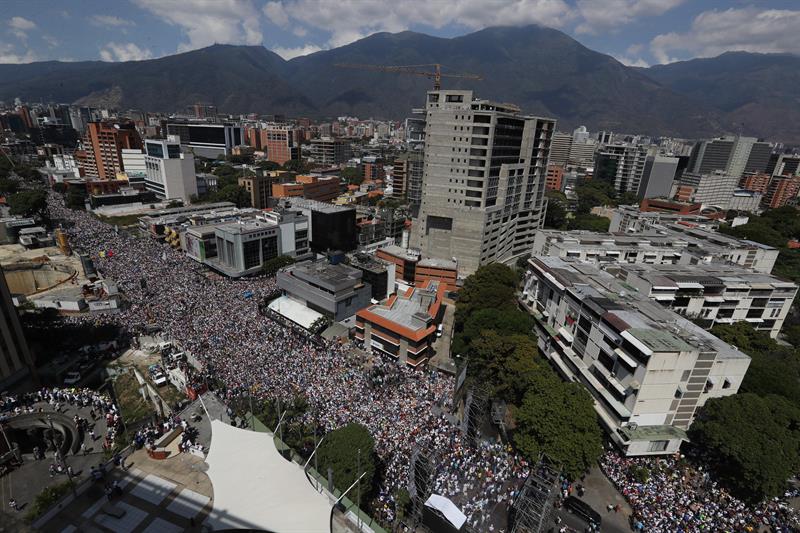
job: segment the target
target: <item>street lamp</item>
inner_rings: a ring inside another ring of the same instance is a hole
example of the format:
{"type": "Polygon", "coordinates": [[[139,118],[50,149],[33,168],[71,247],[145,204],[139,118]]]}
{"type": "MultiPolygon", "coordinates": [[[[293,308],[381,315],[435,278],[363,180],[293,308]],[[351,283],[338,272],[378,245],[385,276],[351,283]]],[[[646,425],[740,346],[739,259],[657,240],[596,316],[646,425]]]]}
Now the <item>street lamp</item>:
{"type": "Polygon", "coordinates": [[[67,463],[65,458],[56,444],[54,427],[52,421],[51,415],[47,413],[46,418],[50,427],[51,433],[51,443],[54,448],[55,456],[65,470],[68,477],[70,487],[75,498],[76,496],[75,484],[72,480],[72,474],[68,464],[67,463]]]}

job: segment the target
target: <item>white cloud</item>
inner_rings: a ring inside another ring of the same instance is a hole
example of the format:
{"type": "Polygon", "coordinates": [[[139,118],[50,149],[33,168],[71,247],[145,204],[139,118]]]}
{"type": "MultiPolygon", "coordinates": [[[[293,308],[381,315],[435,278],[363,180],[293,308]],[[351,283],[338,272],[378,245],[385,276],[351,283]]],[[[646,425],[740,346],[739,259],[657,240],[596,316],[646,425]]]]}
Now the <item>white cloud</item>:
{"type": "Polygon", "coordinates": [[[179,44],[178,51],[186,51],[211,45],[217,43],[258,45],[263,41],[260,26],[260,13],[250,0],[133,0],[136,4],[172,25],[180,27],[189,41],[179,44]]]}
{"type": "Polygon", "coordinates": [[[92,25],[100,27],[108,26],[113,27],[127,27],[137,25],[133,21],[110,15],[95,15],[89,18],[89,21],[92,25]]]}
{"type": "Polygon", "coordinates": [[[289,16],[284,7],[280,2],[274,1],[270,1],[264,5],[263,10],[264,13],[271,22],[280,27],[285,28],[289,22],[289,16]]]}
{"type": "Polygon", "coordinates": [[[582,22],[576,26],[575,31],[580,34],[595,34],[604,31],[613,31],[640,18],[658,16],[682,4],[686,0],[578,0],[576,7],[582,22]]]}
{"type": "Polygon", "coordinates": [[[444,7],[441,2],[426,0],[406,0],[389,3],[382,0],[345,0],[320,2],[316,0],[280,0],[267,3],[263,9],[268,18],[278,26],[285,27],[292,20],[329,33],[328,46],[335,47],[344,45],[380,31],[399,32],[414,26],[424,26],[439,28],[449,25],[463,26],[473,30],[490,26],[509,25],[519,26],[534,23],[555,27],[563,27],[573,16],[573,10],[565,0],[518,0],[511,2],[504,0],[453,0],[444,7]]]}
{"type": "Polygon", "coordinates": [[[800,53],[800,39],[797,34],[797,29],[800,25],[800,10],[759,10],[755,8],[732,9],[722,11],[714,10],[701,13],[695,17],[688,32],[684,33],[672,32],[655,36],[650,43],[651,52],[658,63],[668,63],[678,61],[678,57],[713,57],[728,51],[743,51],[765,53],[785,52],[790,53],[800,53]]]}
{"type": "Polygon", "coordinates": [[[0,42],[0,64],[9,64],[30,63],[38,60],[37,55],[31,50],[26,50],[23,54],[18,53],[13,45],[0,42]]]}
{"type": "Polygon", "coordinates": [[[60,45],[60,41],[56,38],[50,35],[42,35],[42,39],[47,43],[49,47],[54,48],[60,45]]]}
{"type": "Polygon", "coordinates": [[[13,16],[7,24],[12,28],[25,31],[30,30],[36,28],[36,24],[32,21],[28,19],[17,16],[13,16]]]}
{"type": "Polygon", "coordinates": [[[649,67],[649,63],[639,56],[635,59],[625,56],[614,56],[618,61],[624,65],[628,66],[637,67],[649,67]]]}
{"type": "Polygon", "coordinates": [[[283,58],[287,60],[297,57],[306,55],[323,50],[323,48],[312,44],[308,44],[303,46],[294,48],[280,47],[273,47],[272,51],[279,55],[283,58]]]}
{"type": "Polygon", "coordinates": [[[298,26],[294,28],[293,27],[292,32],[293,34],[298,37],[304,37],[307,35],[307,31],[304,27],[300,26],[298,26]]]}
{"type": "Polygon", "coordinates": [[[36,24],[32,21],[23,17],[15,16],[9,20],[7,24],[11,28],[10,32],[18,38],[23,41],[27,39],[27,32],[37,27],[36,24]]]}
{"type": "Polygon", "coordinates": [[[119,43],[109,42],[105,47],[100,49],[100,56],[102,60],[110,62],[121,61],[135,61],[149,59],[153,57],[152,52],[148,49],[139,48],[135,43],[119,43]]]}

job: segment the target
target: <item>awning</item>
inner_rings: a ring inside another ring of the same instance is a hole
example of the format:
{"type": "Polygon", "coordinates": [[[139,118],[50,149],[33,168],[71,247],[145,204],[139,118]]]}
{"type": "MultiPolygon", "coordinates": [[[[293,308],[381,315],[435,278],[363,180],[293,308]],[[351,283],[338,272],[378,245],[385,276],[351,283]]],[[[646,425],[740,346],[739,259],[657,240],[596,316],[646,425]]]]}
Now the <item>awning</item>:
{"type": "Polygon", "coordinates": [[[425,503],[426,506],[438,510],[456,529],[460,529],[463,526],[467,519],[466,515],[449,499],[443,496],[435,494],[432,494],[425,503]]]}
{"type": "Polygon", "coordinates": [[[631,368],[636,368],[639,364],[627,354],[619,348],[614,349],[615,354],[627,365],[631,368]]]}
{"type": "Polygon", "coordinates": [[[287,460],[278,452],[271,434],[237,428],[218,420],[212,420],[212,437],[210,450],[206,460],[208,467],[207,474],[213,486],[214,506],[206,522],[213,530],[236,529],[251,529],[272,531],[278,533],[309,532],[329,533],[332,505],[327,496],[318,492],[310,483],[300,465],[287,460]]]}
{"type": "Polygon", "coordinates": [[[745,318],[745,322],[746,321],[750,323],[761,323],[765,321],[761,318],[745,318]]]}
{"type": "Polygon", "coordinates": [[[712,302],[716,302],[720,303],[725,301],[725,298],[721,296],[705,296],[705,301],[712,302]]]}
{"type": "Polygon", "coordinates": [[[702,289],[705,287],[701,284],[696,282],[682,282],[680,281],[676,283],[679,288],[689,288],[702,289]]]}
{"type": "Polygon", "coordinates": [[[653,295],[653,299],[657,301],[671,301],[675,299],[675,295],[671,294],[667,295],[657,294],[658,295],[653,295]]]}
{"type": "Polygon", "coordinates": [[[558,334],[561,336],[571,344],[574,340],[573,336],[563,327],[558,328],[558,334]]]}

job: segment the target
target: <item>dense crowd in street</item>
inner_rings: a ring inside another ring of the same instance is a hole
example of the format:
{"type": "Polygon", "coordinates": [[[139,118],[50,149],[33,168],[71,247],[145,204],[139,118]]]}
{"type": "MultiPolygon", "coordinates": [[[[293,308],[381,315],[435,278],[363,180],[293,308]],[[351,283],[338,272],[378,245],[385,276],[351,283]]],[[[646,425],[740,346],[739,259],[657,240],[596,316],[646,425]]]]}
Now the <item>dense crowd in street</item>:
{"type": "MultiPolygon", "coordinates": [[[[467,515],[469,523],[480,530],[495,531],[496,517],[505,516],[528,472],[528,464],[500,443],[473,447],[442,414],[452,411],[453,378],[422,372],[379,359],[365,365],[348,343],[314,343],[258,313],[258,303],[277,290],[273,278],[258,277],[235,281],[204,272],[200,266],[182,253],[152,239],[133,237],[93,218],[87,213],[65,209],[61,196],[49,195],[50,218],[67,222],[65,228],[75,249],[91,256],[102,275],[117,283],[129,304],[120,312],[88,317],[92,322],[113,322],[136,332],[154,325],[205,365],[204,371],[225,383],[226,401],[242,395],[286,401],[303,394],[309,405],[306,422],[330,430],[355,421],[366,426],[375,438],[376,450],[384,465],[383,478],[377,497],[377,508],[383,520],[391,523],[396,516],[395,499],[398,489],[407,487],[412,449],[432,447],[441,451],[435,481],[436,492],[452,498],[467,515]]],[[[706,501],[683,491],[668,476],[640,486],[629,480],[626,463],[614,461],[615,454],[604,457],[603,468],[631,502],[645,531],[680,531],[676,524],[686,525],[683,531],[708,531],[738,523],[756,523],[761,519],[779,523],[785,516],[769,505],[761,512],[749,510],[714,488],[706,501]]]]}
{"type": "MultiPolygon", "coordinates": [[[[645,531],[654,533],[724,531],[760,531],[763,526],[776,533],[790,533],[799,525],[797,514],[777,498],[763,502],[755,507],[749,506],[726,491],[706,472],[694,468],[688,463],[673,456],[654,458],[626,458],[611,450],[601,457],[601,468],[625,497],[633,509],[632,526],[638,531],[645,531]],[[646,469],[647,480],[643,482],[642,469],[646,469]]],[[[787,498],[794,494],[786,493],[787,498]]]]}

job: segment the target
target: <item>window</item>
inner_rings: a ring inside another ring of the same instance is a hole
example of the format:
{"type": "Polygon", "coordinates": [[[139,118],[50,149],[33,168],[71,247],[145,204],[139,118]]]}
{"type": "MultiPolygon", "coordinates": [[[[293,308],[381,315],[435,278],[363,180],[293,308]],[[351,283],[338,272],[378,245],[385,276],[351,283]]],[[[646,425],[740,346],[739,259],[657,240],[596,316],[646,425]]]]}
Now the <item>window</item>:
{"type": "Polygon", "coordinates": [[[648,450],[650,452],[661,452],[666,451],[667,447],[668,447],[669,441],[665,440],[658,441],[651,441],[648,450]]]}

